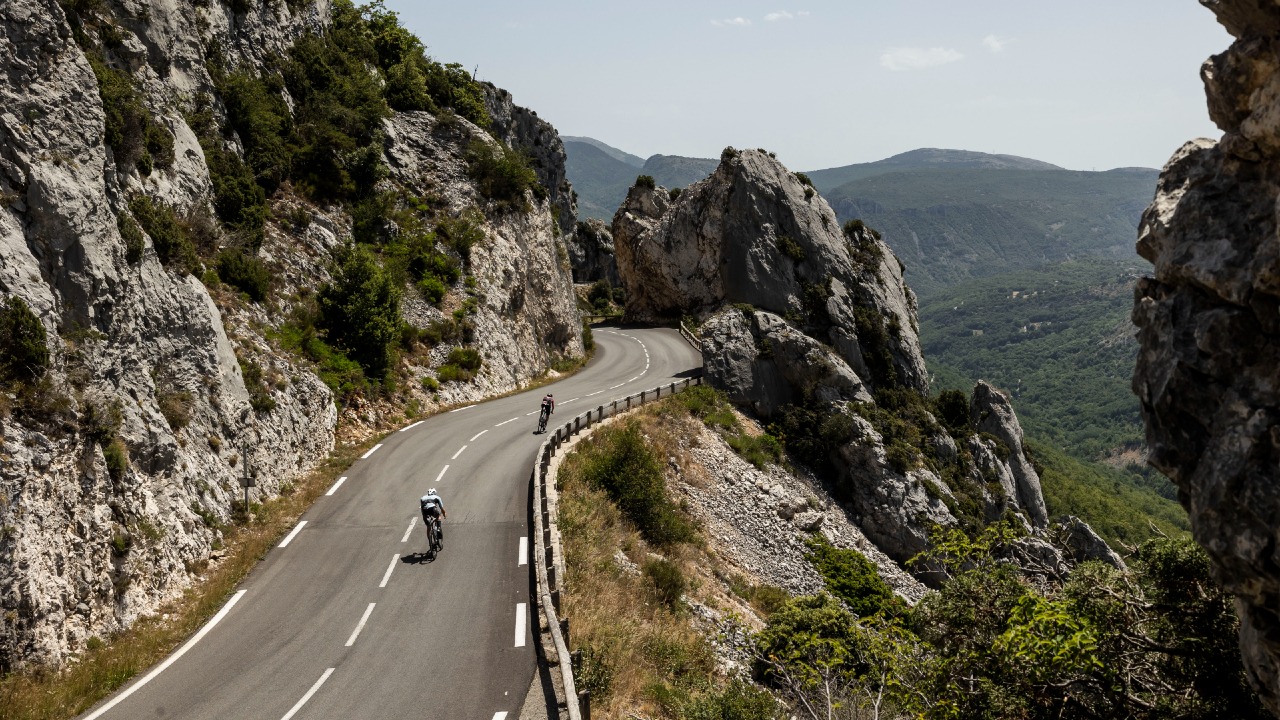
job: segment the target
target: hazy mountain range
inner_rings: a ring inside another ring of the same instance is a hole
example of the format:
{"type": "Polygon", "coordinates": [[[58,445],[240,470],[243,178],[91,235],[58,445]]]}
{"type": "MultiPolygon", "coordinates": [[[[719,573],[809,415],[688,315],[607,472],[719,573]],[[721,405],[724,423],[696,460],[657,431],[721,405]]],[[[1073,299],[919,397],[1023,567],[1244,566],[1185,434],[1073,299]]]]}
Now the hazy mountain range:
{"type": "MultiPolygon", "coordinates": [[[[1070,171],[1042,161],[1016,156],[924,147],[875,162],[804,171],[843,221],[858,218],[879,231],[905,264],[909,283],[922,298],[969,278],[979,278],[1084,256],[1132,258],[1139,216],[1153,195],[1157,169],[1127,168],[1098,172],[1070,171]]],[[[705,177],[719,164],[717,159],[656,155],[644,160],[594,139],[565,138],[568,176],[578,194],[579,215],[609,221],[637,175],[649,175],[666,188],[684,187],[705,177]]]]}

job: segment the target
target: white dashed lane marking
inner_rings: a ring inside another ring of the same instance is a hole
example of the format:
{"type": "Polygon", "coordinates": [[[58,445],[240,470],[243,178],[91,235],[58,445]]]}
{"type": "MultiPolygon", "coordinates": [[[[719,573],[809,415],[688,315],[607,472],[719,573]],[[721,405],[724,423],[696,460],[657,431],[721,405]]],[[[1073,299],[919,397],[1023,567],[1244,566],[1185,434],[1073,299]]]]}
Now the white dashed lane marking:
{"type": "Polygon", "coordinates": [[[401,429],[400,432],[404,432],[409,430],[419,425],[425,421],[420,420],[412,424],[401,429]]]}
{"type": "Polygon", "coordinates": [[[523,566],[527,564],[528,556],[528,537],[520,537],[518,556],[518,566],[523,566]]]}
{"type": "Polygon", "coordinates": [[[362,455],[360,459],[368,459],[375,452],[382,447],[381,443],[377,444],[363,455],[362,455]]]}
{"type": "Polygon", "coordinates": [[[413,529],[415,526],[417,521],[417,517],[411,518],[411,522],[404,534],[401,541],[402,543],[407,542],[413,529]]]}
{"type": "Polygon", "coordinates": [[[398,563],[401,555],[397,554],[393,556],[390,564],[385,572],[379,585],[379,588],[385,588],[393,571],[398,563]]]}
{"type": "Polygon", "coordinates": [[[441,481],[449,467],[449,465],[445,465],[437,477],[435,481],[437,484],[441,481]]]}
{"type": "Polygon", "coordinates": [[[291,720],[298,711],[304,706],[326,681],[336,668],[328,668],[301,699],[280,719],[283,720],[291,720]]]}
{"type": "Polygon", "coordinates": [[[296,537],[307,523],[305,520],[299,522],[295,529],[288,534],[278,547],[282,548],[287,547],[292,540],[296,537]]]}
{"type": "Polygon", "coordinates": [[[488,432],[488,428],[478,433],[474,436],[470,438],[469,442],[475,442],[479,437],[488,432]]]}
{"type": "Polygon", "coordinates": [[[516,607],[515,642],[514,647],[524,647],[526,643],[525,633],[526,625],[527,603],[518,603],[516,607]]]}
{"type": "Polygon", "coordinates": [[[467,449],[468,445],[464,445],[452,456],[451,460],[455,460],[467,449]]]}
{"type": "Polygon", "coordinates": [[[473,408],[476,406],[474,405],[470,405],[449,411],[449,412],[454,413],[473,408]]]}
{"type": "Polygon", "coordinates": [[[326,496],[332,496],[346,480],[348,476],[343,476],[338,479],[330,489],[326,492],[326,496]]]}
{"type": "Polygon", "coordinates": [[[495,427],[499,427],[508,423],[513,422],[519,419],[520,418],[516,417],[502,422],[495,425],[495,427]]]}
{"type": "Polygon", "coordinates": [[[345,648],[353,646],[358,636],[367,622],[376,604],[377,603],[369,603],[359,622],[345,644],[345,648]]]}

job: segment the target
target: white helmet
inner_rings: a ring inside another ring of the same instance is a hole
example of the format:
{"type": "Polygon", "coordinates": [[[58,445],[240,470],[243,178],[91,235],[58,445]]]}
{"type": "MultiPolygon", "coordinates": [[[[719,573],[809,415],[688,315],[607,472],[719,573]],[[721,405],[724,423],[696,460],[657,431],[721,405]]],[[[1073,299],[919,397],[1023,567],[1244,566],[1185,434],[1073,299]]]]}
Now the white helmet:
{"type": "Polygon", "coordinates": [[[434,488],[430,488],[427,494],[430,495],[436,495],[436,489],[434,488]]]}

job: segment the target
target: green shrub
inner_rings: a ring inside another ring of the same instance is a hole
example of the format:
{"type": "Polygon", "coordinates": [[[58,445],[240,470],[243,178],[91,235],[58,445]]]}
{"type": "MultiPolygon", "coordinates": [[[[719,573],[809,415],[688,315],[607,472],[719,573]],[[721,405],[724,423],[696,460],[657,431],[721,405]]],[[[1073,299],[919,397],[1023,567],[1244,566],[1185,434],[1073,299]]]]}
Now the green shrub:
{"type": "Polygon", "coordinates": [[[951,389],[943,391],[937,395],[933,402],[934,415],[953,437],[961,440],[974,432],[970,423],[969,401],[965,394],[958,390],[951,389]]]}
{"type": "Polygon", "coordinates": [[[813,183],[809,176],[802,172],[793,172],[793,174],[800,183],[810,188],[813,188],[813,183]]]}
{"type": "Polygon", "coordinates": [[[255,255],[251,255],[237,248],[222,250],[217,257],[217,272],[220,280],[231,284],[246,294],[255,302],[261,302],[266,299],[270,288],[271,274],[263,262],[255,255]]]}
{"type": "Polygon", "coordinates": [[[437,376],[440,382],[470,382],[474,377],[474,373],[458,366],[454,364],[447,363],[437,368],[437,376]]]}
{"type": "Polygon", "coordinates": [[[426,390],[433,393],[438,392],[440,385],[436,378],[428,376],[422,376],[421,383],[422,387],[426,390]]]}
{"type": "Polygon", "coordinates": [[[269,390],[263,376],[263,370],[256,362],[239,359],[239,363],[246,388],[249,394],[250,405],[255,412],[269,412],[276,407],[276,403],[269,390]]]}
{"type": "Polygon", "coordinates": [[[34,379],[43,375],[49,365],[49,355],[46,331],[40,321],[24,300],[16,295],[10,295],[0,307],[0,381],[25,381],[34,379]]]}
{"type": "Polygon", "coordinates": [[[355,245],[344,248],[332,273],[333,281],[321,289],[319,296],[320,325],[327,333],[327,339],[360,364],[367,376],[382,379],[390,373],[395,359],[395,347],[400,335],[401,317],[399,308],[400,292],[367,246],[355,245]]]}
{"type": "Polygon", "coordinates": [[[589,324],[584,320],[582,324],[582,339],[584,350],[589,355],[593,353],[595,348],[593,334],[593,332],[589,324]]]}
{"type": "Polygon", "coordinates": [[[136,265],[141,261],[145,246],[145,237],[137,222],[129,215],[121,213],[117,215],[117,226],[125,245],[125,255],[127,263],[131,265],[136,265]]]}
{"type": "Polygon", "coordinates": [[[678,188],[671,188],[668,192],[668,196],[670,201],[674,202],[679,198],[683,191],[682,189],[677,187],[678,188]]]}
{"type": "Polygon", "coordinates": [[[876,567],[857,550],[833,547],[823,535],[816,535],[806,540],[808,551],[805,556],[823,578],[828,591],[843,601],[858,617],[867,617],[881,613],[896,617],[906,611],[906,606],[879,575],[876,567]]]}
{"type": "Polygon", "coordinates": [[[159,259],[173,271],[185,274],[195,273],[200,264],[187,230],[180,221],[172,208],[145,195],[139,194],[129,200],[129,207],[134,217],[143,229],[151,238],[159,259]]]}
{"type": "Polygon", "coordinates": [[[805,251],[796,240],[787,235],[778,236],[778,247],[784,254],[797,262],[803,262],[806,256],[805,251]]]}
{"type": "Polygon", "coordinates": [[[636,187],[652,190],[656,189],[656,181],[651,175],[638,175],[634,184],[636,187]]]}
{"type": "Polygon", "coordinates": [[[777,438],[766,433],[756,436],[751,436],[744,433],[726,435],[726,440],[732,449],[758,469],[762,470],[770,463],[775,464],[781,462],[783,455],[783,447],[777,438]]]}
{"type": "Polygon", "coordinates": [[[687,583],[683,573],[679,566],[665,559],[659,558],[646,562],[642,569],[642,574],[651,584],[657,598],[664,604],[673,609],[678,608],[681,597],[685,591],[687,583]]]}
{"type": "Polygon", "coordinates": [[[475,139],[469,143],[465,155],[468,165],[468,175],[474,180],[481,195],[498,203],[499,207],[524,210],[529,208],[524,192],[531,191],[539,202],[547,198],[547,191],[541,184],[524,153],[500,143],[493,143],[475,139]]]}
{"type": "Polygon", "coordinates": [[[584,449],[583,478],[593,487],[604,490],[627,518],[633,522],[646,540],[660,546],[689,541],[694,537],[693,527],[667,497],[662,464],[656,455],[646,444],[637,425],[629,423],[621,427],[613,427],[596,434],[584,449]]]}
{"type": "Polygon", "coordinates": [[[109,477],[115,482],[120,482],[127,471],[129,463],[127,451],[122,441],[118,438],[114,438],[109,443],[102,447],[105,462],[109,477]]]}
{"type": "MultiPolygon", "coordinates": [[[[471,248],[485,240],[485,234],[482,226],[484,219],[482,214],[474,207],[463,213],[457,218],[441,218],[437,223],[436,232],[446,245],[452,248],[464,259],[469,259],[471,248]]],[[[452,277],[447,278],[450,283],[456,281],[458,270],[455,263],[451,266],[452,277]]],[[[432,257],[431,262],[437,265],[447,264],[447,260],[436,260],[432,257]]],[[[432,267],[431,272],[440,273],[432,267]]],[[[438,255],[434,257],[446,258],[438,255]]],[[[440,277],[447,277],[441,273],[440,277]]]]}
{"type": "Polygon", "coordinates": [[[448,356],[447,363],[454,365],[466,370],[474,372],[479,370],[482,364],[482,357],[479,351],[474,348],[468,347],[460,347],[452,349],[448,356]]]}
{"type": "Polygon", "coordinates": [[[594,702],[601,702],[608,698],[611,691],[615,669],[606,652],[591,645],[585,645],[579,648],[581,655],[581,662],[574,678],[575,684],[579,689],[589,691],[594,702]]]}
{"type": "Polygon", "coordinates": [[[157,393],[157,403],[160,411],[173,431],[177,431],[189,424],[191,415],[194,398],[189,391],[182,390],[180,391],[163,391],[157,393]]]}
{"type": "Polygon", "coordinates": [[[159,126],[128,73],[108,65],[104,57],[96,48],[85,47],[85,55],[96,77],[105,117],[105,141],[112,148],[117,165],[121,167],[135,166],[143,175],[149,175],[154,165],[169,169],[174,161],[173,138],[167,131],[159,126]]]}
{"type": "Polygon", "coordinates": [[[429,275],[419,280],[416,286],[423,299],[432,304],[438,306],[445,296],[447,292],[447,287],[440,279],[432,275],[429,275]]]}
{"type": "Polygon", "coordinates": [[[778,720],[789,716],[782,712],[777,702],[769,692],[745,680],[735,677],[725,687],[707,692],[687,701],[680,707],[678,716],[684,720],[778,720]]]}

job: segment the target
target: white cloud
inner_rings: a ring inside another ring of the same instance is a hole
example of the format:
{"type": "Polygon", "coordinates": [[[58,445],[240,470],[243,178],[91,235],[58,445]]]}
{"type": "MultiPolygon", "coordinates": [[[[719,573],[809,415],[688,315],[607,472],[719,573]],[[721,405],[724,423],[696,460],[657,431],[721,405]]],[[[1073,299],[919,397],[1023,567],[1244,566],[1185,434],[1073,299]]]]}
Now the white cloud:
{"type": "Polygon", "coordinates": [[[964,57],[962,53],[950,48],[921,48],[899,47],[891,48],[881,55],[880,64],[889,70],[900,71],[937,66],[959,61],[964,57]]]}
{"type": "Polygon", "coordinates": [[[735,17],[730,19],[718,20],[711,20],[712,25],[723,27],[728,26],[746,26],[751,25],[751,20],[741,17],[735,17]]]}
{"type": "Polygon", "coordinates": [[[989,50],[994,53],[1002,52],[1009,41],[1008,39],[1000,38],[994,35],[988,35],[982,39],[982,44],[989,50]]]}
{"type": "Polygon", "coordinates": [[[767,21],[790,20],[795,17],[790,12],[784,11],[780,11],[767,14],[763,17],[767,21]]]}

